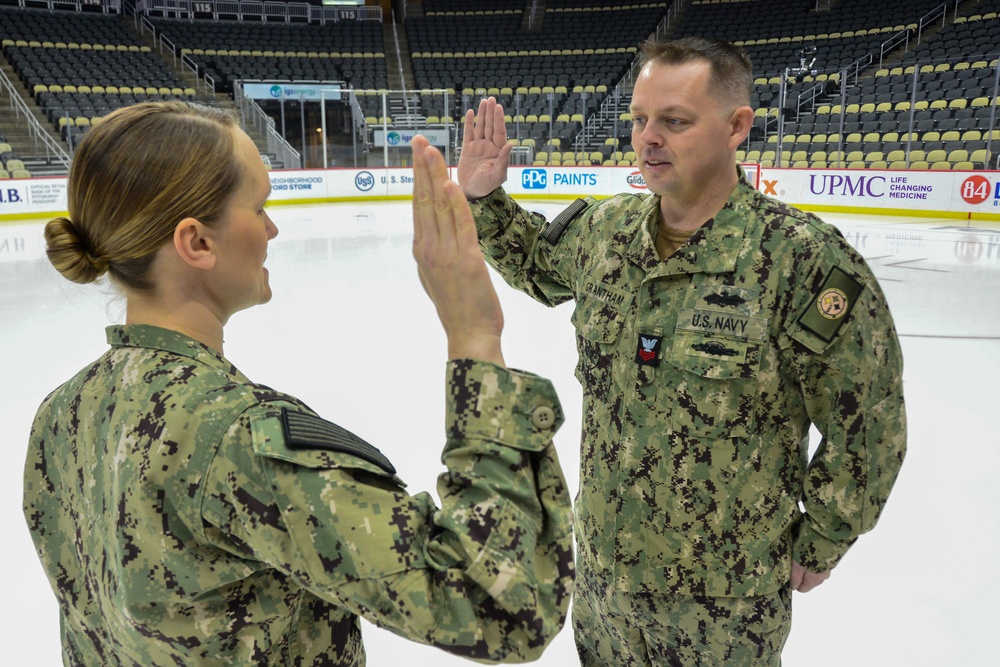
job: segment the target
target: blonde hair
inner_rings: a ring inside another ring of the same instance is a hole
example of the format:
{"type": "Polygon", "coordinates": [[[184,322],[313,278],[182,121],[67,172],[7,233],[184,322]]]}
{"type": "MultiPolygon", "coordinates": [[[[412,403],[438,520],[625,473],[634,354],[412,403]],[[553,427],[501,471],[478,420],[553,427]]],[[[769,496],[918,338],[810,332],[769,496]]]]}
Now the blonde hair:
{"type": "Polygon", "coordinates": [[[217,108],[178,102],[151,102],[118,109],[86,135],[76,151],[68,177],[68,217],[58,217],[48,222],[45,228],[48,260],[66,279],[83,284],[93,282],[106,273],[123,287],[140,292],[154,289],[148,272],[156,252],[171,239],[177,223],[191,216],[210,226],[221,218],[228,199],[241,182],[242,169],[235,155],[234,129],[238,127],[236,116],[217,108]]]}

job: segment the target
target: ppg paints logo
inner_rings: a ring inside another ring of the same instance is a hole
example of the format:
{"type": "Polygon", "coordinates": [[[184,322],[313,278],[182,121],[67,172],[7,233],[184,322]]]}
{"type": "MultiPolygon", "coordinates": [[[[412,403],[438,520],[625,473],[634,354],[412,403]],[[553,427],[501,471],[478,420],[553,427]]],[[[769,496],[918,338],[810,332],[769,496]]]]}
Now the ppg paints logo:
{"type": "Polygon", "coordinates": [[[526,169],[522,171],[522,187],[525,189],[544,189],[547,185],[547,174],[545,170],[541,169],[526,169]]]}
{"type": "Polygon", "coordinates": [[[639,171],[630,173],[626,180],[629,185],[634,188],[639,189],[645,189],[646,185],[643,177],[639,171]]]}
{"type": "Polygon", "coordinates": [[[397,132],[388,132],[386,141],[388,145],[393,146],[400,144],[401,140],[401,135],[397,132]]]}
{"type": "Polygon", "coordinates": [[[361,191],[365,192],[370,190],[374,187],[375,181],[374,175],[367,171],[364,171],[357,174],[355,178],[355,186],[361,191]]]}
{"type": "Polygon", "coordinates": [[[274,85],[269,90],[270,94],[273,98],[280,99],[282,96],[282,87],[279,85],[274,85]]]}

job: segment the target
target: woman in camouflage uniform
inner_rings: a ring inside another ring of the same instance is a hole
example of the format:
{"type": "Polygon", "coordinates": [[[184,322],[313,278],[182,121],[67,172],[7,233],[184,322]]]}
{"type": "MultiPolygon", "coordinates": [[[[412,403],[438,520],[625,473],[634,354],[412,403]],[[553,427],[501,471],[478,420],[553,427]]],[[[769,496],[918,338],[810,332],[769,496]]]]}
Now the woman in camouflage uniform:
{"type": "Polygon", "coordinates": [[[441,155],[418,138],[415,147],[414,255],[448,337],[448,420],[439,509],[427,493],[410,496],[380,450],[318,415],[293,397],[253,383],[223,356],[223,328],[231,314],[271,299],[265,256],[277,229],[263,207],[271,188],[267,172],[252,141],[221,111],[175,103],[130,106],[111,115],[82,141],[69,175],[69,215],[46,225],[49,260],[68,280],[88,284],[107,272],[127,299],[126,324],[107,328],[110,350],[46,398],[35,418],[25,470],[24,510],[37,550],[59,603],[64,661],[66,665],[363,665],[359,615],[404,637],[478,660],[536,659],[564,622],[573,575],[569,500],[551,439],[563,416],[556,396],[547,380],[505,368],[499,345],[503,316],[478,249],[470,210],[447,176],[441,155]]]}

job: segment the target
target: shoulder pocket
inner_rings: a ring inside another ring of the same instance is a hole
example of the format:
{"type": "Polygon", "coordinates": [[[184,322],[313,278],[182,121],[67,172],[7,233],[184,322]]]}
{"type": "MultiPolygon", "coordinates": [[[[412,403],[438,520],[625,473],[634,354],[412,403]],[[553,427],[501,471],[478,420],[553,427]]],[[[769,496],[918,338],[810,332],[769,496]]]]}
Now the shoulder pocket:
{"type": "Polygon", "coordinates": [[[629,293],[587,277],[578,291],[577,302],[571,320],[578,332],[587,339],[599,343],[613,343],[618,339],[626,314],[630,308],[633,296],[629,293]]]}
{"type": "Polygon", "coordinates": [[[389,460],[376,448],[344,428],[310,413],[286,408],[282,408],[260,418],[251,420],[254,451],[258,455],[316,469],[345,468],[357,469],[395,478],[396,470],[389,460]]]}
{"type": "Polygon", "coordinates": [[[578,362],[575,373],[577,378],[590,393],[599,399],[607,395],[610,385],[613,358],[632,299],[631,295],[588,279],[587,291],[579,295],[571,320],[577,332],[578,362]],[[592,296],[597,289],[605,298],[592,296]]]}

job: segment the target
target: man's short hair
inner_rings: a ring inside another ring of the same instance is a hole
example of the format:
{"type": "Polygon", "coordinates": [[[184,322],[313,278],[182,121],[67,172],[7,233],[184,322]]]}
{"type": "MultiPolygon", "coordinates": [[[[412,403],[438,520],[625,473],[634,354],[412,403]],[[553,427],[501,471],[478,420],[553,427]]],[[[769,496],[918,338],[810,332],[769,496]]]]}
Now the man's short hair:
{"type": "Polygon", "coordinates": [[[738,106],[749,105],[753,88],[752,64],[749,58],[740,47],[728,42],[712,38],[700,37],[687,37],[662,43],[651,39],[642,45],[643,67],[650,63],[669,65],[680,65],[695,61],[705,61],[709,63],[711,70],[710,90],[722,100],[731,102],[738,106]]]}

